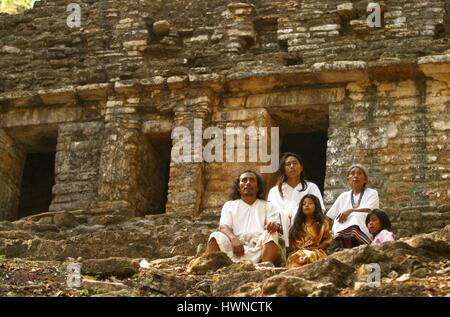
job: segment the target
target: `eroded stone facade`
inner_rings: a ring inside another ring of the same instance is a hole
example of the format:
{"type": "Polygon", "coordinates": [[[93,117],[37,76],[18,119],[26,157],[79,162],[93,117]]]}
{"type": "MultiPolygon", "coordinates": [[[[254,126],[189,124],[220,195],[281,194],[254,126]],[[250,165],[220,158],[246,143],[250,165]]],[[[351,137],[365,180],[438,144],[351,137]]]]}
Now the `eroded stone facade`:
{"type": "Polygon", "coordinates": [[[450,103],[449,0],[386,0],[380,2],[383,13],[383,27],[371,29],[366,22],[368,1],[311,0],[295,1],[145,1],[77,1],[81,7],[81,29],[66,26],[68,0],[40,1],[22,16],[0,15],[0,219],[14,220],[20,217],[18,211],[23,170],[28,153],[55,152],[55,179],[49,211],[66,211],[86,217],[120,212],[125,217],[164,212],[180,212],[194,216],[204,212],[218,212],[227,197],[229,186],[238,171],[246,167],[259,168],[259,163],[216,163],[196,162],[180,164],[170,160],[171,132],[177,126],[193,127],[194,119],[202,119],[203,127],[280,127],[280,136],[318,132],[327,135],[326,166],[311,166],[325,172],[324,196],[328,207],[344,188],[345,169],[355,160],[370,168],[370,184],[380,192],[381,207],[388,211],[400,236],[440,228],[450,221],[449,149],[448,140],[450,103]]]}

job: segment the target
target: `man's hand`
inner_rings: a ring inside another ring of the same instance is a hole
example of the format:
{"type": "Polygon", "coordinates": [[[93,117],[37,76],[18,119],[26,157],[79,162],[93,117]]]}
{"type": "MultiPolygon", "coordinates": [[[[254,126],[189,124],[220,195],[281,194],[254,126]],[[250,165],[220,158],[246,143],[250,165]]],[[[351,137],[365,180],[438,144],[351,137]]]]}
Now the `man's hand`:
{"type": "Polygon", "coordinates": [[[348,216],[352,213],[353,210],[351,209],[349,209],[345,211],[337,216],[337,220],[341,223],[343,223],[347,220],[348,216]]]}
{"type": "Polygon", "coordinates": [[[242,242],[236,237],[232,239],[231,238],[231,242],[233,250],[234,255],[239,257],[244,255],[244,248],[242,242]]]}
{"type": "Polygon", "coordinates": [[[267,224],[265,228],[269,233],[273,233],[278,231],[280,227],[281,226],[277,223],[275,222],[271,222],[267,224]]]}

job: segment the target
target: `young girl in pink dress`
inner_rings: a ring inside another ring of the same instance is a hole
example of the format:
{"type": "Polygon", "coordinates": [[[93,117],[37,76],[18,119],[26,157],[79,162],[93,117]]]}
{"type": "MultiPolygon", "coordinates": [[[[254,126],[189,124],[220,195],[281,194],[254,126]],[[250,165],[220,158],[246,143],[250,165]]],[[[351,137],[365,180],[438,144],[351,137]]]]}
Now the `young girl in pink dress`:
{"type": "Polygon", "coordinates": [[[368,215],[366,219],[366,225],[369,231],[373,235],[373,239],[370,245],[376,245],[381,244],[388,241],[394,241],[395,237],[391,231],[391,223],[387,214],[383,210],[379,209],[373,209],[368,215]]]}

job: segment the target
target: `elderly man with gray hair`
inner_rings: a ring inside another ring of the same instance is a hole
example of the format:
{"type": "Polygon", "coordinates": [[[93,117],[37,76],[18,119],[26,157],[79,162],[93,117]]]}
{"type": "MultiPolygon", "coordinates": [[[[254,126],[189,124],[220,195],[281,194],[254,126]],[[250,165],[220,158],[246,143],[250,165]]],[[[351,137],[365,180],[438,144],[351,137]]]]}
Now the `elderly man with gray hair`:
{"type": "Polygon", "coordinates": [[[347,184],[351,187],[350,191],[343,192],[337,199],[327,213],[327,217],[334,221],[332,229],[335,240],[341,240],[344,247],[349,248],[364,244],[370,244],[372,237],[367,228],[365,223],[367,214],[376,208],[379,208],[379,199],[377,190],[366,187],[369,177],[367,169],[362,164],[352,164],[347,172],[347,184]]]}

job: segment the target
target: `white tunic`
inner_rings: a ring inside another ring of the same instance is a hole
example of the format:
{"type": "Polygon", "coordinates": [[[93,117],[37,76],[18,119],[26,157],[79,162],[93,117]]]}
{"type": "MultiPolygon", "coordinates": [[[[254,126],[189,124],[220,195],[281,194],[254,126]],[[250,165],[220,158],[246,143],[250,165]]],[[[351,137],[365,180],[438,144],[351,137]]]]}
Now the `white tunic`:
{"type": "Polygon", "coordinates": [[[301,182],[294,188],[293,188],[285,182],[282,185],[282,190],[284,198],[281,197],[277,186],[272,187],[269,192],[268,199],[275,207],[280,214],[283,231],[283,236],[286,246],[289,246],[289,231],[292,226],[296,214],[301,200],[305,195],[310,194],[315,195],[319,199],[323,212],[325,212],[325,208],[322,196],[320,191],[316,184],[307,181],[307,188],[301,192],[302,186],[301,182]]]}
{"type": "Polygon", "coordinates": [[[249,205],[240,199],[231,201],[225,203],[222,209],[220,221],[220,225],[228,225],[233,231],[233,232],[244,245],[244,257],[237,257],[234,255],[231,243],[227,236],[221,232],[213,232],[208,239],[214,238],[219,246],[220,250],[226,253],[232,260],[236,262],[244,260],[249,260],[255,263],[259,262],[261,258],[263,245],[273,240],[278,246],[278,233],[269,234],[264,228],[265,224],[272,222],[279,223],[279,215],[273,205],[266,201],[257,199],[252,205],[249,205]]]}
{"type": "Polygon", "coordinates": [[[274,206],[266,201],[257,199],[252,205],[249,205],[239,198],[238,200],[230,201],[225,203],[222,209],[220,221],[220,225],[227,225],[233,229],[233,232],[238,238],[247,233],[262,233],[264,230],[265,221],[267,223],[274,222],[279,223],[279,219],[278,214],[274,206]]]}
{"type": "MultiPolygon", "coordinates": [[[[326,215],[334,221],[332,229],[334,236],[339,232],[346,229],[351,226],[356,225],[370,238],[372,236],[369,232],[367,227],[365,223],[366,219],[368,213],[364,212],[352,212],[344,223],[340,223],[339,221],[335,220],[338,215],[347,210],[352,208],[351,198],[352,192],[351,190],[342,193],[337,199],[329,210],[326,215]]],[[[366,208],[371,209],[379,208],[379,200],[378,193],[375,189],[367,188],[365,190],[358,209],[366,208]]],[[[359,201],[359,195],[354,198],[355,202],[359,201]]]]}

